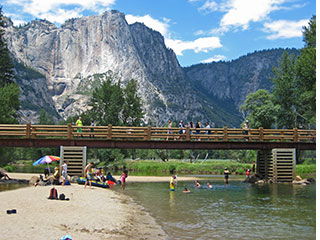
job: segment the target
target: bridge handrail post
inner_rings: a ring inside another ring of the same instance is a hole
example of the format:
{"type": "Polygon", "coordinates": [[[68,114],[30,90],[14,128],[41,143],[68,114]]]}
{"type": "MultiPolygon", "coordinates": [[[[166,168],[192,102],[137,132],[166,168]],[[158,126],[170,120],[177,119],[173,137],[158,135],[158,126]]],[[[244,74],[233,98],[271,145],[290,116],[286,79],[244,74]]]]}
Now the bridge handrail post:
{"type": "Polygon", "coordinates": [[[31,125],[32,124],[28,123],[26,125],[26,138],[29,139],[30,139],[31,135],[31,125]]]}
{"type": "Polygon", "coordinates": [[[68,123],[67,126],[67,139],[72,139],[72,128],[71,123],[68,123]]]}
{"type": "Polygon", "coordinates": [[[263,143],[264,139],[264,133],[263,129],[264,131],[263,127],[259,127],[259,141],[262,141],[263,143]]]}
{"type": "Polygon", "coordinates": [[[228,141],[228,128],[225,126],[224,125],[223,132],[223,141],[228,141]]]}
{"type": "Polygon", "coordinates": [[[188,126],[187,125],[186,132],[186,141],[190,141],[191,139],[190,131],[190,127],[188,126]]]}
{"type": "Polygon", "coordinates": [[[107,134],[107,138],[108,140],[112,140],[112,124],[108,124],[108,128],[107,132],[108,130],[107,134]]]}
{"type": "Polygon", "coordinates": [[[298,142],[298,130],[299,129],[295,128],[293,130],[293,140],[294,142],[298,142]]]}
{"type": "Polygon", "coordinates": [[[36,134],[37,136],[36,132],[36,128],[34,125],[31,129],[31,138],[34,138],[32,139],[36,138],[36,134]]]}
{"type": "Polygon", "coordinates": [[[152,127],[149,125],[147,129],[147,140],[151,140],[151,133],[152,127]]]}

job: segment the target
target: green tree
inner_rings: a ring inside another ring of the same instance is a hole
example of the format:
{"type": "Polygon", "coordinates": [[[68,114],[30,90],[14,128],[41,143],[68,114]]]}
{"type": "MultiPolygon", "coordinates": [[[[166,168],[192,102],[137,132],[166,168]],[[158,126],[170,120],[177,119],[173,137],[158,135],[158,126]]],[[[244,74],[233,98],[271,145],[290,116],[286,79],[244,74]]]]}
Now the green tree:
{"type": "Polygon", "coordinates": [[[39,119],[39,124],[42,125],[53,125],[54,123],[54,121],[51,115],[47,113],[45,109],[41,109],[39,119]]]}
{"type": "Polygon", "coordinates": [[[274,105],[274,96],[264,89],[260,89],[254,93],[249,94],[246,99],[244,104],[239,108],[246,113],[248,121],[249,119],[250,128],[257,128],[261,127],[266,128],[271,128],[274,123],[275,123],[276,119],[276,115],[279,110],[279,106],[274,105]]]}
{"type": "Polygon", "coordinates": [[[277,123],[279,128],[292,128],[297,127],[297,120],[298,122],[297,116],[295,112],[298,100],[297,97],[296,79],[295,62],[295,58],[293,55],[289,55],[287,51],[285,51],[282,57],[279,67],[274,67],[273,71],[275,76],[270,79],[274,84],[272,92],[275,97],[275,104],[279,105],[280,109],[277,113],[277,123]]]}
{"type": "Polygon", "coordinates": [[[4,17],[2,11],[2,7],[0,7],[0,87],[3,87],[9,84],[14,83],[13,79],[14,77],[14,73],[13,68],[14,68],[12,60],[9,54],[9,49],[8,51],[7,45],[4,39],[4,30],[5,24],[4,17]]]}
{"type": "Polygon", "coordinates": [[[141,98],[138,96],[137,91],[137,84],[136,80],[131,79],[127,85],[124,90],[124,103],[122,115],[123,124],[127,126],[140,126],[140,124],[144,115],[142,108],[141,98]]]}
{"type": "Polygon", "coordinates": [[[309,22],[308,26],[304,27],[303,34],[304,39],[305,43],[305,47],[301,51],[301,53],[298,57],[296,65],[297,83],[298,95],[299,103],[300,103],[296,110],[298,115],[303,119],[302,124],[307,126],[315,124],[316,120],[316,18],[314,15],[309,22]]]}
{"type": "Polygon", "coordinates": [[[18,115],[17,111],[19,110],[20,106],[19,96],[20,90],[17,84],[13,83],[0,88],[0,123],[4,123],[9,124],[18,123],[17,119],[18,115]]]}
{"type": "Polygon", "coordinates": [[[120,125],[120,114],[123,108],[124,99],[123,96],[123,91],[120,86],[120,82],[113,84],[110,78],[108,78],[107,81],[103,82],[102,86],[97,88],[93,92],[92,97],[90,101],[90,105],[92,108],[90,111],[90,115],[94,117],[94,119],[98,124],[103,125],[113,124],[111,125],[120,125]]]}

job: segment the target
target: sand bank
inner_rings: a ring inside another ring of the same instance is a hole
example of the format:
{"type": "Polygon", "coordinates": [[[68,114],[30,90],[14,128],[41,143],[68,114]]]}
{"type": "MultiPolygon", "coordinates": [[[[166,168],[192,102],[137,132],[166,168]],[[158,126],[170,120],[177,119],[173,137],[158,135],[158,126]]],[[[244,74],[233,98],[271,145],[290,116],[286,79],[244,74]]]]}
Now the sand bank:
{"type": "MultiPolygon", "coordinates": [[[[1,224],[0,229],[0,233],[1,239],[59,239],[63,236],[69,234],[72,238],[77,240],[86,239],[167,239],[164,231],[155,223],[154,219],[139,206],[134,203],[130,198],[114,190],[98,188],[90,189],[73,183],[71,186],[56,186],[58,194],[64,193],[71,201],[51,200],[46,199],[48,198],[51,186],[28,187],[10,191],[0,192],[0,220],[1,224]],[[17,209],[17,214],[6,214],[7,209],[17,209]]],[[[11,173],[10,177],[16,178],[19,176],[29,180],[31,174],[20,174],[16,175],[11,173]]]]}

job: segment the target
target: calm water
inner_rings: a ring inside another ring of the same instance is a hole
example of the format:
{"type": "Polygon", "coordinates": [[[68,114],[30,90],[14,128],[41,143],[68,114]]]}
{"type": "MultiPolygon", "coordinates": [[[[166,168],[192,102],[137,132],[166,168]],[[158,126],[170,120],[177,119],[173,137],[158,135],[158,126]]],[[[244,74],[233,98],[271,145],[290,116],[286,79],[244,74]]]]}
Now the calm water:
{"type": "Polygon", "coordinates": [[[212,189],[205,188],[195,189],[193,182],[179,182],[175,192],[169,192],[169,183],[129,183],[125,191],[130,196],[150,213],[163,228],[169,237],[169,239],[315,239],[316,235],[316,185],[302,186],[298,186],[278,184],[271,184],[260,186],[243,183],[239,181],[233,181],[226,185],[221,181],[210,181],[213,186],[212,189]],[[188,194],[181,193],[186,185],[192,192],[188,194]]]}

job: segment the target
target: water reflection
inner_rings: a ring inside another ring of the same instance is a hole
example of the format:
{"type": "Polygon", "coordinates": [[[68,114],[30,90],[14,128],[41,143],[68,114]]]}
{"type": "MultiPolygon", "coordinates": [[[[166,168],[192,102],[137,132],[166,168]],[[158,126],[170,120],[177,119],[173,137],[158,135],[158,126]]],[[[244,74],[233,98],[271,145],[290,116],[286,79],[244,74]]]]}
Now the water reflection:
{"type": "Polygon", "coordinates": [[[13,190],[16,189],[20,188],[27,187],[30,185],[28,184],[7,184],[1,183],[0,186],[0,192],[3,191],[13,190]]]}

